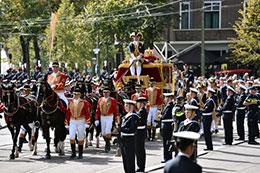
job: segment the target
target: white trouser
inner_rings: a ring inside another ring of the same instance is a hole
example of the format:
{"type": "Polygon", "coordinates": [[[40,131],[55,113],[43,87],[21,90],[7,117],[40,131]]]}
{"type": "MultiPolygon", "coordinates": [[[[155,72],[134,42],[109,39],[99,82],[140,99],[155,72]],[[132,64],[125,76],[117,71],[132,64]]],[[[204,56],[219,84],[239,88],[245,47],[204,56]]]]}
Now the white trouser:
{"type": "Polygon", "coordinates": [[[113,115],[109,115],[105,116],[101,115],[100,121],[101,123],[101,132],[103,136],[111,134],[112,127],[113,121],[113,115]]]}
{"type": "Polygon", "coordinates": [[[157,113],[158,109],[157,106],[153,106],[155,107],[150,107],[150,109],[148,115],[147,121],[147,125],[150,126],[156,127],[157,123],[155,121],[157,117],[157,113]]]}
{"type": "Polygon", "coordinates": [[[75,137],[77,133],[77,138],[79,141],[83,141],[85,138],[85,123],[86,123],[85,119],[81,119],[79,120],[70,120],[69,130],[70,140],[75,140],[75,137]]]}
{"type": "Polygon", "coordinates": [[[137,62],[133,63],[134,59],[132,58],[130,58],[130,66],[132,63],[132,66],[130,68],[130,72],[132,76],[136,76],[134,75],[140,76],[141,74],[142,68],[140,62],[137,62]]]}
{"type": "Polygon", "coordinates": [[[66,104],[67,105],[68,105],[68,101],[64,94],[64,92],[57,92],[57,94],[61,100],[62,99],[66,104]]]}

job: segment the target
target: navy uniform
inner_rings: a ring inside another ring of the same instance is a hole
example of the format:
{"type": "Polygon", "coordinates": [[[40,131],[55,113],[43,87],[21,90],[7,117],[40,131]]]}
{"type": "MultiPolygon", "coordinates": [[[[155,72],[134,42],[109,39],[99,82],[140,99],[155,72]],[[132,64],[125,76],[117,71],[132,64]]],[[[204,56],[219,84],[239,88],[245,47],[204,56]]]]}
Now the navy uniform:
{"type": "MultiPolygon", "coordinates": [[[[123,163],[125,173],[135,173],[135,135],[137,127],[138,114],[134,112],[128,112],[122,119],[121,128],[120,126],[121,137],[122,143],[121,148],[123,163]]],[[[124,99],[125,104],[131,104],[135,105],[136,102],[135,101],[124,99]]]]}
{"type": "Polygon", "coordinates": [[[206,101],[203,108],[202,117],[203,128],[205,141],[206,145],[206,149],[204,150],[213,150],[212,137],[211,129],[212,117],[215,107],[215,103],[213,97],[213,95],[215,92],[216,91],[210,88],[210,89],[207,90],[212,94],[206,101]]]}
{"type": "MultiPolygon", "coordinates": [[[[197,96],[199,92],[196,88],[190,88],[190,92],[193,93],[197,94],[196,95],[195,97],[190,100],[189,104],[197,107],[200,107],[200,102],[198,97],[197,96]]],[[[196,116],[194,116],[194,120],[199,121],[200,117],[200,111],[198,108],[196,111],[196,116]]]]}
{"type": "Polygon", "coordinates": [[[227,91],[231,91],[233,93],[229,95],[228,95],[227,99],[226,99],[222,108],[223,119],[224,131],[225,138],[225,142],[224,144],[228,145],[232,145],[233,139],[233,124],[232,126],[234,110],[235,101],[234,97],[235,91],[232,87],[228,86],[227,87],[227,91]]]}
{"type": "MultiPolygon", "coordinates": [[[[169,141],[171,140],[173,131],[173,125],[172,127],[173,121],[172,110],[174,106],[173,100],[172,100],[168,102],[161,113],[161,134],[163,141],[163,152],[164,160],[161,162],[164,163],[169,160],[172,159],[172,153],[169,149],[171,145],[170,145],[169,141]]],[[[168,99],[173,99],[174,93],[164,93],[165,98],[166,97],[171,97],[168,99]]]]}
{"type": "Polygon", "coordinates": [[[190,156],[193,153],[187,153],[189,152],[185,151],[189,146],[193,147],[193,143],[198,140],[200,136],[198,133],[187,131],[181,131],[183,132],[178,132],[173,134],[173,136],[177,138],[177,147],[179,148],[180,152],[179,152],[177,157],[166,163],[165,167],[164,168],[164,173],[202,173],[202,167],[197,164],[191,161],[190,156]]]}
{"type": "Polygon", "coordinates": [[[176,99],[176,103],[173,108],[172,111],[173,120],[174,122],[173,121],[174,125],[174,132],[178,131],[180,123],[185,120],[186,116],[185,118],[184,107],[184,98],[182,96],[178,96],[176,99]]]}
{"type": "Polygon", "coordinates": [[[244,122],[245,118],[246,108],[243,104],[247,96],[245,92],[246,91],[246,87],[241,85],[240,88],[241,93],[238,96],[236,100],[236,105],[235,103],[236,109],[236,114],[235,112],[236,118],[237,133],[239,137],[237,140],[244,140],[245,138],[245,133],[244,122]]]}
{"type": "Polygon", "coordinates": [[[244,103],[247,107],[248,113],[247,111],[248,125],[248,142],[249,144],[258,145],[259,143],[255,141],[255,138],[257,134],[257,125],[258,127],[257,120],[257,113],[259,108],[258,107],[260,104],[260,99],[258,95],[256,93],[256,87],[253,86],[249,88],[250,93],[246,99],[245,99],[244,103]]]}
{"type": "MultiPolygon", "coordinates": [[[[185,114],[186,118],[183,122],[180,123],[180,127],[179,127],[178,131],[190,131],[198,133],[200,129],[200,127],[199,123],[195,120],[194,119],[193,117],[196,116],[195,113],[195,111],[199,109],[199,107],[188,104],[186,104],[185,106],[184,104],[185,110],[191,110],[192,112],[190,116],[187,115],[187,113],[185,114]]],[[[197,152],[197,143],[196,141],[194,145],[194,149],[193,153],[190,157],[193,162],[196,162],[197,152]]]]}
{"type": "MultiPolygon", "coordinates": [[[[147,119],[148,113],[145,107],[144,106],[139,109],[138,114],[140,118],[138,120],[137,125],[137,129],[135,137],[135,152],[137,163],[137,168],[136,172],[144,172],[145,170],[146,157],[145,146],[145,140],[147,136],[147,131],[146,127],[147,123],[147,119]]],[[[137,104],[143,102],[145,105],[147,101],[147,100],[145,97],[140,97],[136,99],[137,104]]]]}

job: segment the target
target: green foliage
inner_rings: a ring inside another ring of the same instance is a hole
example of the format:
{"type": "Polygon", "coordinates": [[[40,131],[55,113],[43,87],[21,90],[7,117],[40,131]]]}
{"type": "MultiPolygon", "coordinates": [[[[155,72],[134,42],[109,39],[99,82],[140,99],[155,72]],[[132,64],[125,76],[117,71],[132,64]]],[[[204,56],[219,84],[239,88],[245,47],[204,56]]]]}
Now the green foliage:
{"type": "Polygon", "coordinates": [[[233,43],[230,45],[233,50],[233,54],[235,57],[234,61],[240,62],[244,64],[253,63],[260,65],[260,41],[259,43],[260,37],[260,0],[249,0],[244,10],[240,10],[239,12],[241,16],[234,26],[234,29],[237,35],[237,38],[233,39],[233,43]]]}

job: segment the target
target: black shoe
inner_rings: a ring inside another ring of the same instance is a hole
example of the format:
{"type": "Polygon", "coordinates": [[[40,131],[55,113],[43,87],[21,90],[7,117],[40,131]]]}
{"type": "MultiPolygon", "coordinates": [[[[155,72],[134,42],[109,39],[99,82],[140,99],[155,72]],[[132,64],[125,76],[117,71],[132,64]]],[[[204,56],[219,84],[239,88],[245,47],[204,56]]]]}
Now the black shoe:
{"type": "Polygon", "coordinates": [[[234,140],[236,141],[244,141],[244,138],[238,138],[236,139],[234,140]]]}
{"type": "Polygon", "coordinates": [[[78,145],[78,149],[79,153],[78,159],[83,159],[83,145],[78,145]]]}
{"type": "Polygon", "coordinates": [[[76,157],[76,153],[72,153],[70,157],[70,159],[75,159],[76,157]]]}
{"type": "Polygon", "coordinates": [[[166,163],[166,160],[162,160],[161,163],[166,163]]]}
{"type": "Polygon", "coordinates": [[[214,149],[206,148],[202,150],[206,151],[212,151],[214,149]]]}
{"type": "Polygon", "coordinates": [[[255,141],[251,141],[249,142],[248,143],[248,144],[255,145],[259,145],[259,143],[255,141]]]}

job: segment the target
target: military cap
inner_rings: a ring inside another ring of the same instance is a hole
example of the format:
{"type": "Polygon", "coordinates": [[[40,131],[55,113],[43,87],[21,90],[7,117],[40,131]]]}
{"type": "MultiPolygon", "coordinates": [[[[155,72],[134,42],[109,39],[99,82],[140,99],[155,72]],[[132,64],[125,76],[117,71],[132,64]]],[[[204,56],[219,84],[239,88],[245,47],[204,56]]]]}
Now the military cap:
{"type": "Polygon", "coordinates": [[[56,61],[55,60],[52,64],[52,67],[59,67],[59,63],[56,61]]]}
{"type": "Polygon", "coordinates": [[[112,90],[108,87],[104,87],[103,90],[103,92],[110,92],[112,90]]]}
{"type": "Polygon", "coordinates": [[[140,84],[136,84],[135,88],[138,89],[142,88],[142,85],[140,84]]]}
{"type": "Polygon", "coordinates": [[[125,104],[129,104],[134,105],[136,104],[136,101],[128,99],[125,99],[123,100],[125,104]]]}
{"type": "Polygon", "coordinates": [[[200,92],[195,88],[190,88],[190,91],[197,94],[200,92]]]}
{"type": "Polygon", "coordinates": [[[78,87],[77,87],[73,90],[73,94],[80,94],[81,93],[81,89],[78,87]]]}
{"type": "Polygon", "coordinates": [[[180,132],[173,133],[173,137],[174,136],[178,138],[192,140],[196,141],[197,140],[200,138],[200,134],[195,132],[189,131],[178,131],[180,132]]]}
{"type": "Polygon", "coordinates": [[[166,97],[169,97],[174,96],[174,93],[164,93],[162,94],[166,97]]]}
{"type": "Polygon", "coordinates": [[[208,88],[208,92],[210,92],[214,94],[215,93],[217,92],[212,88],[208,88]]]}
{"type": "Polygon", "coordinates": [[[138,97],[136,101],[137,102],[147,102],[148,101],[146,97],[138,97]]]}
{"type": "Polygon", "coordinates": [[[187,104],[185,104],[184,107],[186,110],[196,110],[200,108],[198,107],[193,105],[187,104]]]}
{"type": "Polygon", "coordinates": [[[247,87],[243,85],[239,85],[239,88],[245,91],[247,90],[247,87]]]}

